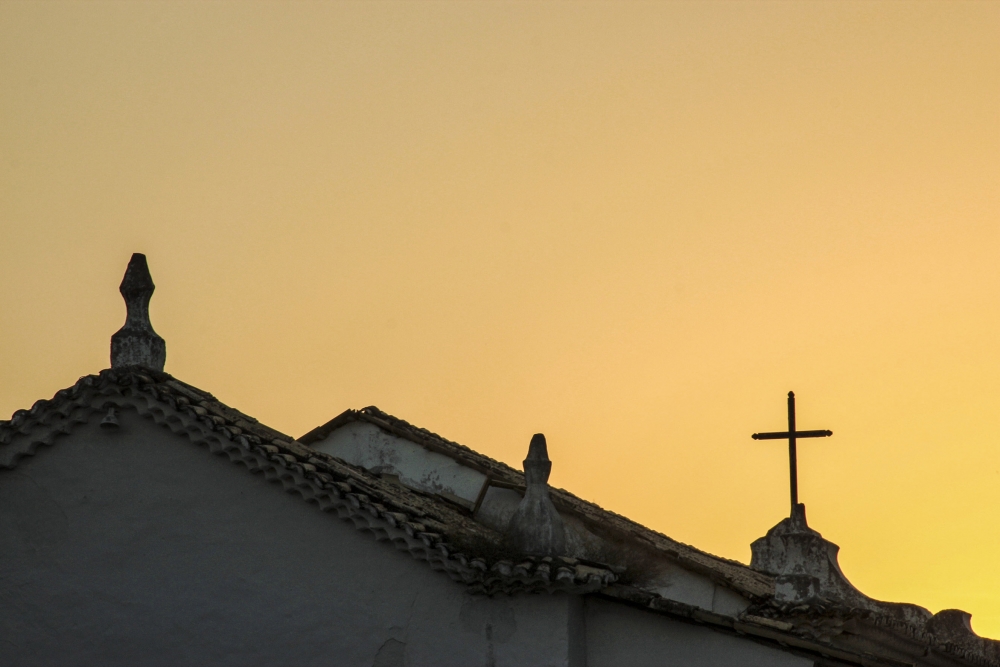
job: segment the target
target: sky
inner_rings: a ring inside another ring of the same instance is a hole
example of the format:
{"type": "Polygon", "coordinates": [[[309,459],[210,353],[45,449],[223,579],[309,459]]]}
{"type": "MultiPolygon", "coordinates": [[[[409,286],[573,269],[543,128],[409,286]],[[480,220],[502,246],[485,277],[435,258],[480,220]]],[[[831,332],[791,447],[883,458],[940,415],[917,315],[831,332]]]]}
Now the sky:
{"type": "Polygon", "coordinates": [[[372,405],[519,468],[532,433],[545,432],[553,462],[551,483],[713,554],[749,562],[751,542],[788,514],[787,450],[780,441],[752,441],[753,432],[785,429],[785,393],[796,391],[800,429],[832,429],[834,437],[799,442],[799,494],[812,526],[841,547],[840,565],[853,584],[874,598],[970,611],[976,632],[1000,639],[1000,37],[1000,3],[988,2],[258,3],[0,2],[0,417],[109,366],[109,338],[125,321],[118,285],[132,251],[146,253],[155,284],[151,320],[167,345],[166,371],[288,435],[299,436],[348,409],[372,405]]]}

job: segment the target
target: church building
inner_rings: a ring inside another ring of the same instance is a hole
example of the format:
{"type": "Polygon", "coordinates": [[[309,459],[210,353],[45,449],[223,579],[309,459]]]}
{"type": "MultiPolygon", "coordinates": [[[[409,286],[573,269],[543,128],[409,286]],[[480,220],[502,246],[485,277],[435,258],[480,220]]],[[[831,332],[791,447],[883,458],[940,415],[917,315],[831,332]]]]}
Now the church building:
{"type": "MultiPolygon", "coordinates": [[[[805,507],[793,500],[790,514],[754,543],[750,565],[710,555],[548,484],[551,462],[542,433],[530,439],[521,471],[373,407],[346,411],[298,438],[281,433],[164,371],[166,344],[152,328],[147,308],[154,288],[143,254],[131,258],[120,288],[128,309],[126,324],[111,338],[111,366],[0,422],[0,665],[196,665],[588,667],[821,667],[1000,666],[1000,643],[973,634],[968,613],[952,609],[933,614],[920,606],[872,600],[850,584],[837,565],[838,548],[807,523],[805,507]]],[[[827,432],[797,432],[792,419],[788,432],[763,437],[811,437],[827,432]]]]}

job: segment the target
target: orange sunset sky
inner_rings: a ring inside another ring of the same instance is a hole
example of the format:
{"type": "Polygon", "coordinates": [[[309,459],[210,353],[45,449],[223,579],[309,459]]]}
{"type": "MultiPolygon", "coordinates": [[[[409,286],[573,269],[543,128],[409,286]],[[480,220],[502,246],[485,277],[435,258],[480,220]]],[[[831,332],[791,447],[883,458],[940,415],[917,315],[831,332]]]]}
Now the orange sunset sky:
{"type": "Polygon", "coordinates": [[[145,252],[157,287],[151,309],[154,326],[167,342],[167,371],[294,437],[345,410],[371,404],[519,468],[532,432],[545,432],[554,464],[551,482],[708,552],[749,562],[749,544],[788,513],[787,454],[781,442],[754,442],[751,432],[784,429],[786,391],[798,394],[800,428],[835,431],[799,447],[800,491],[811,525],[840,546],[843,571],[859,589],[875,598],[971,611],[977,632],[1000,639],[1000,3],[996,2],[240,3],[0,3],[0,416],[9,414],[108,366],[109,339],[125,319],[118,286],[131,252],[145,252]]]}

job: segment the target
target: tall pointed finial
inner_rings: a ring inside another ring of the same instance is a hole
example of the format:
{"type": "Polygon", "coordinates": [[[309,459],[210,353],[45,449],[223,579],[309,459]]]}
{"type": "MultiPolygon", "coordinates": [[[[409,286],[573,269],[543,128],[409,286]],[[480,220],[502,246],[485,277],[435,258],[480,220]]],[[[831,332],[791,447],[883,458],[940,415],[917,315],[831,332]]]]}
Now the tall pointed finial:
{"type": "Polygon", "coordinates": [[[565,555],[566,543],[564,522],[552,502],[549,493],[548,481],[552,464],[548,457],[546,440],[544,434],[535,434],[531,440],[528,454],[523,463],[526,486],[525,495],[508,524],[508,536],[514,545],[526,553],[534,555],[565,555]]]}
{"type": "Polygon", "coordinates": [[[111,338],[111,368],[134,365],[142,366],[153,370],[162,371],[165,363],[165,342],[153,329],[150,321],[148,307],[155,286],[150,275],[145,255],[140,253],[133,253],[120,286],[120,291],[126,303],[127,315],[125,325],[111,338]]]}

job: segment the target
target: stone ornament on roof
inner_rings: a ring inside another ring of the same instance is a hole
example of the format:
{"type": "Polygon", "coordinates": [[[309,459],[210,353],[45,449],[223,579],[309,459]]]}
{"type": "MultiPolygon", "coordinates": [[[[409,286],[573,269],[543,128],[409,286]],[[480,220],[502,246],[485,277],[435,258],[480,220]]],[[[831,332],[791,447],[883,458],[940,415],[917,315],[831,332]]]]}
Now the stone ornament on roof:
{"type": "MultiPolygon", "coordinates": [[[[926,645],[925,651],[962,657],[976,664],[995,665],[1000,659],[1000,643],[977,636],[971,626],[971,615],[961,610],[947,609],[934,614],[919,605],[881,601],[866,596],[853,586],[843,573],[838,562],[839,547],[807,525],[804,504],[797,504],[790,517],[784,519],[751,545],[752,555],[751,568],[775,576],[774,598],[751,607],[750,614],[782,619],[794,633],[813,635],[827,643],[848,629],[845,623],[851,618],[860,619],[871,628],[892,628],[910,640],[926,645]]],[[[858,635],[860,625],[850,631],[858,635]]],[[[953,664],[932,662],[927,664],[953,664]]]]}
{"type": "Polygon", "coordinates": [[[133,253],[120,286],[120,291],[125,301],[127,309],[126,321],[123,327],[111,337],[111,367],[140,366],[161,372],[165,364],[165,341],[153,330],[149,315],[149,303],[155,287],[150,275],[145,254],[133,253]]]}
{"type": "Polygon", "coordinates": [[[510,520],[508,528],[508,538],[513,546],[530,555],[553,556],[564,555],[566,547],[565,529],[563,521],[550,498],[548,482],[552,464],[548,457],[545,436],[539,433],[534,435],[531,440],[527,457],[523,462],[526,487],[525,495],[510,520]]]}
{"type": "Polygon", "coordinates": [[[776,576],[776,600],[788,602],[798,602],[819,598],[830,599],[862,606],[868,600],[849,583],[839,567],[838,558],[839,547],[808,526],[805,513],[805,504],[798,503],[794,508],[790,517],[781,521],[764,536],[751,544],[752,556],[751,567],[776,576]]]}
{"type": "Polygon", "coordinates": [[[830,437],[833,431],[825,430],[799,431],[796,427],[796,406],[794,392],[789,391],[787,400],[788,430],[783,432],[756,433],[751,437],[756,440],[787,439],[789,443],[789,458],[791,509],[790,515],[769,530],[765,536],[752,543],[751,568],[775,576],[774,601],[779,604],[794,604],[822,600],[835,602],[854,608],[875,611],[922,625],[931,616],[928,611],[915,605],[885,603],[869,598],[855,588],[844,575],[838,563],[839,547],[808,526],[804,504],[798,502],[796,440],[800,438],[830,437]]]}

